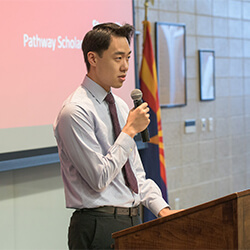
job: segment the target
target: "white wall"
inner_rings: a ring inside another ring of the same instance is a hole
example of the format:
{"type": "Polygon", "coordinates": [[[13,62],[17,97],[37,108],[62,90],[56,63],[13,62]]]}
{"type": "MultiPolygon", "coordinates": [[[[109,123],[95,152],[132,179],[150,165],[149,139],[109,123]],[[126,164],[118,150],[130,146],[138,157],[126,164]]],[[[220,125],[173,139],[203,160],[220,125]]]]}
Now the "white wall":
{"type": "Polygon", "coordinates": [[[68,224],[72,211],[65,208],[63,185],[61,180],[59,164],[51,165],[4,172],[0,172],[0,250],[15,249],[33,250],[46,249],[61,249],[59,250],[67,249],[67,232],[68,224]]]}
{"type": "MultiPolygon", "coordinates": [[[[148,19],[152,25],[151,35],[154,45],[155,37],[154,22],[186,23],[186,48],[187,70],[187,107],[162,109],[162,121],[169,200],[171,207],[175,206],[175,198],[179,198],[179,204],[181,208],[187,208],[231,193],[250,188],[250,31],[250,0],[155,0],[154,6],[149,2],[148,19]],[[199,101],[199,76],[198,49],[211,49],[215,51],[216,97],[215,101],[203,102],[199,101]],[[195,134],[184,134],[184,121],[195,118],[197,125],[195,134]],[[211,116],[214,121],[214,131],[201,131],[201,117],[207,120],[211,116]]],[[[144,20],[144,0],[135,0],[136,30],[142,32],[142,20],[144,20]]],[[[143,38],[140,34],[138,47],[141,48],[143,38]]],[[[138,52],[141,58],[141,50],[138,52]]]]}

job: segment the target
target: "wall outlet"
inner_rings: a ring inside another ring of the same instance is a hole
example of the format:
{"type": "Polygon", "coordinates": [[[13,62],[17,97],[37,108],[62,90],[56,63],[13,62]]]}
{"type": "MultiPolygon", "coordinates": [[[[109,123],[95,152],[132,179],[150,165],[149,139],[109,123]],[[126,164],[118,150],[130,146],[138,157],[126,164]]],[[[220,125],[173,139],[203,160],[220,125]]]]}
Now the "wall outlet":
{"type": "Polygon", "coordinates": [[[206,118],[201,118],[201,131],[204,131],[202,132],[206,131],[206,118]]]}

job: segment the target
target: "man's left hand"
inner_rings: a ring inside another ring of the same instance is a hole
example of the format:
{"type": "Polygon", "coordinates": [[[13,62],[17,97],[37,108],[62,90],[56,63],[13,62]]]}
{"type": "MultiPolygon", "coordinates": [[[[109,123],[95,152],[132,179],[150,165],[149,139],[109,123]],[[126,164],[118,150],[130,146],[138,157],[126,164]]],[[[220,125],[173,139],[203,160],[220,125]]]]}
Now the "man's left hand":
{"type": "Polygon", "coordinates": [[[172,214],[177,213],[181,211],[184,211],[182,210],[170,210],[170,208],[164,208],[159,212],[158,216],[160,217],[164,217],[172,214]]]}

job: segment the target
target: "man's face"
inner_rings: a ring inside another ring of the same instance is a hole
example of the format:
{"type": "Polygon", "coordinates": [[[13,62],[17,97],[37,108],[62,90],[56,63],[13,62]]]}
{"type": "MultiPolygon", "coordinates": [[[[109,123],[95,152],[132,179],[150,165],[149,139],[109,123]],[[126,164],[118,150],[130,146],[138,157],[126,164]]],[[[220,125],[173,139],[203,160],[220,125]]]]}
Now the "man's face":
{"type": "Polygon", "coordinates": [[[111,87],[116,88],[120,88],[125,80],[126,76],[129,66],[129,60],[131,52],[127,39],[124,37],[118,37],[112,36],[109,48],[103,52],[102,57],[100,57],[96,53],[96,63],[95,78],[94,80],[108,92],[111,87]]]}

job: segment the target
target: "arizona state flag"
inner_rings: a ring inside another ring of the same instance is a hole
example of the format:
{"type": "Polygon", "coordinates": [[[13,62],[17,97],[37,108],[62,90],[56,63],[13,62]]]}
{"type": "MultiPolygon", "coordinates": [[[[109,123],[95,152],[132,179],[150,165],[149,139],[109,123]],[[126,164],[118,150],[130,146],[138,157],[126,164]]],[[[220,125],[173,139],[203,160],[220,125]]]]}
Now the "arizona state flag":
{"type": "MultiPolygon", "coordinates": [[[[140,73],[140,87],[143,94],[143,100],[149,104],[150,110],[150,119],[151,121],[148,128],[150,136],[150,140],[148,143],[148,148],[140,150],[140,154],[145,171],[148,178],[153,179],[157,183],[161,190],[164,198],[167,202],[167,187],[166,174],[164,152],[163,138],[161,122],[161,115],[159,103],[158,92],[157,77],[155,61],[154,56],[150,34],[151,27],[150,26],[150,22],[144,20],[143,24],[144,28],[144,35],[143,52],[141,68],[140,73]]],[[[145,208],[144,211],[144,221],[148,221],[156,218],[149,210],[145,208]]]]}

